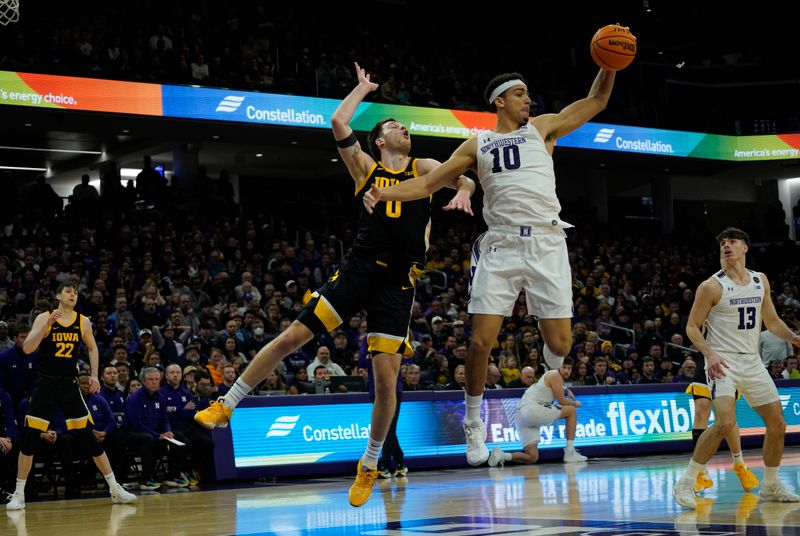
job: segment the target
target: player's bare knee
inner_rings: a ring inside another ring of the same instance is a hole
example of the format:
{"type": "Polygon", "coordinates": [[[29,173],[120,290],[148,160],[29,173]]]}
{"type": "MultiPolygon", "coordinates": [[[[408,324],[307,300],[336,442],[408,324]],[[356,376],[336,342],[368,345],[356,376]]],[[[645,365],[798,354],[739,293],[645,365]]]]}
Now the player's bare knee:
{"type": "Polygon", "coordinates": [[[787,425],[785,419],[782,415],[778,415],[770,419],[765,423],[768,431],[774,434],[779,434],[784,435],[786,430],[787,425]]]}
{"type": "Polygon", "coordinates": [[[577,414],[575,406],[564,406],[561,410],[561,416],[566,418],[567,417],[571,417],[577,414]]]}
{"type": "Polygon", "coordinates": [[[569,354],[571,350],[572,346],[572,340],[560,337],[559,337],[552,341],[546,341],[549,348],[556,356],[563,357],[569,354]]]}
{"type": "Polygon", "coordinates": [[[724,416],[726,417],[718,416],[713,425],[710,429],[716,433],[721,436],[727,436],[731,431],[735,425],[735,416],[724,416]]]}
{"type": "Polygon", "coordinates": [[[470,342],[468,355],[468,359],[487,359],[491,351],[493,345],[493,341],[486,341],[475,337],[470,342]]]}

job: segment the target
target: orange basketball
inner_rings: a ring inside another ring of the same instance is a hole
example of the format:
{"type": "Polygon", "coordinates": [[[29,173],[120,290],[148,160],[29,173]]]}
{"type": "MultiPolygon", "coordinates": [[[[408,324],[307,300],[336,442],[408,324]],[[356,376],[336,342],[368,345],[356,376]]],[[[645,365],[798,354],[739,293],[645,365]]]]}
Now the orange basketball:
{"type": "Polygon", "coordinates": [[[637,47],[636,37],[627,29],[617,24],[601,27],[592,38],[590,47],[591,57],[600,68],[611,71],[617,71],[625,68],[632,62],[635,56],[637,47]]]}

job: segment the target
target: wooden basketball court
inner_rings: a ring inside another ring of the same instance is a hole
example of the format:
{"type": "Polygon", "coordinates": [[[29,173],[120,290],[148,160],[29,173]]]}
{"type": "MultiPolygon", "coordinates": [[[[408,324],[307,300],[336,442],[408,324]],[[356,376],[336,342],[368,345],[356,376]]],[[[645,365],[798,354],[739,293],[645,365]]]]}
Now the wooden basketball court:
{"type": "MultiPolygon", "coordinates": [[[[442,535],[449,536],[586,534],[647,535],[800,534],[800,504],[764,503],[756,493],[743,493],[732,470],[728,453],[715,456],[708,468],[715,485],[703,495],[697,511],[685,511],[674,502],[670,490],[687,463],[688,455],[596,459],[584,464],[547,463],[531,467],[477,468],[413,472],[405,479],[378,480],[370,502],[358,509],[349,506],[346,499],[351,477],[284,482],[235,488],[143,494],[136,505],[111,505],[109,498],[29,503],[26,511],[5,513],[0,521],[0,534],[5,536],[64,535],[98,536],[174,534],[191,536],[270,534],[285,536],[315,535],[442,535]]],[[[781,475],[783,481],[800,490],[800,447],[788,447],[781,475]]],[[[760,478],[763,472],[758,451],[748,451],[745,458],[760,478]]]]}

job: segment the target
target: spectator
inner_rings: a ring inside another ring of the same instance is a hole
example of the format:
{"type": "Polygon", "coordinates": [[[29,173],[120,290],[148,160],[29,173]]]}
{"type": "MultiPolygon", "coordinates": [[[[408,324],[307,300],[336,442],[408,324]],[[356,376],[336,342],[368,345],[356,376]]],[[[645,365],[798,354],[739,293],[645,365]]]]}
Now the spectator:
{"type": "Polygon", "coordinates": [[[642,369],[637,383],[641,384],[645,384],[660,383],[659,379],[655,375],[655,359],[651,356],[645,356],[642,360],[642,369]]]}
{"type": "Polygon", "coordinates": [[[315,371],[317,367],[322,366],[326,368],[329,376],[344,376],[346,375],[343,369],[337,364],[330,360],[330,350],[325,346],[320,346],[317,350],[316,357],[306,368],[310,377],[315,377],[315,371]]]}
{"type": "Polygon", "coordinates": [[[487,381],[485,385],[485,389],[502,389],[502,385],[500,384],[502,377],[500,370],[494,364],[489,364],[487,371],[487,381]]]}
{"type": "Polygon", "coordinates": [[[164,485],[171,487],[186,487],[189,483],[180,477],[185,458],[185,445],[178,445],[169,441],[175,439],[169,420],[166,401],[159,391],[161,372],[154,368],[145,368],[142,373],[144,378],[143,387],[132,393],[127,397],[125,419],[129,430],[137,434],[136,438],[140,441],[143,455],[140,488],[146,490],[154,490],[164,485]],[[166,453],[169,458],[167,477],[163,483],[154,482],[155,459],[166,453]]]}
{"type": "Polygon", "coordinates": [[[791,344],[780,339],[767,330],[761,332],[758,343],[758,350],[764,364],[767,365],[775,361],[785,361],[788,357],[793,355],[794,351],[791,344]]]}
{"type": "Polygon", "coordinates": [[[798,358],[794,356],[786,357],[785,364],[785,368],[782,373],[782,376],[786,379],[796,379],[800,378],[800,370],[798,370],[798,358]]]}
{"type": "Polygon", "coordinates": [[[14,329],[13,336],[14,346],[0,353],[0,386],[11,396],[13,405],[17,406],[23,398],[29,396],[36,380],[36,373],[34,365],[39,351],[26,355],[23,350],[23,345],[30,331],[28,326],[23,324],[14,329]]]}

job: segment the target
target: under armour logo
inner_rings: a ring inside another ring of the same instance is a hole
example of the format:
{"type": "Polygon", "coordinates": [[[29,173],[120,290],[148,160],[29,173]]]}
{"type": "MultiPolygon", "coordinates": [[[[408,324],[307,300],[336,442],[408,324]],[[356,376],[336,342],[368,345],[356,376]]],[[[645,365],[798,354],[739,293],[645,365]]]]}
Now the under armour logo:
{"type": "Polygon", "coordinates": [[[489,252],[495,252],[497,251],[497,247],[493,246],[491,246],[488,248],[489,252]]]}
{"type": "Polygon", "coordinates": [[[734,291],[734,288],[732,287],[727,287],[727,290],[730,291],[734,291]]]}

